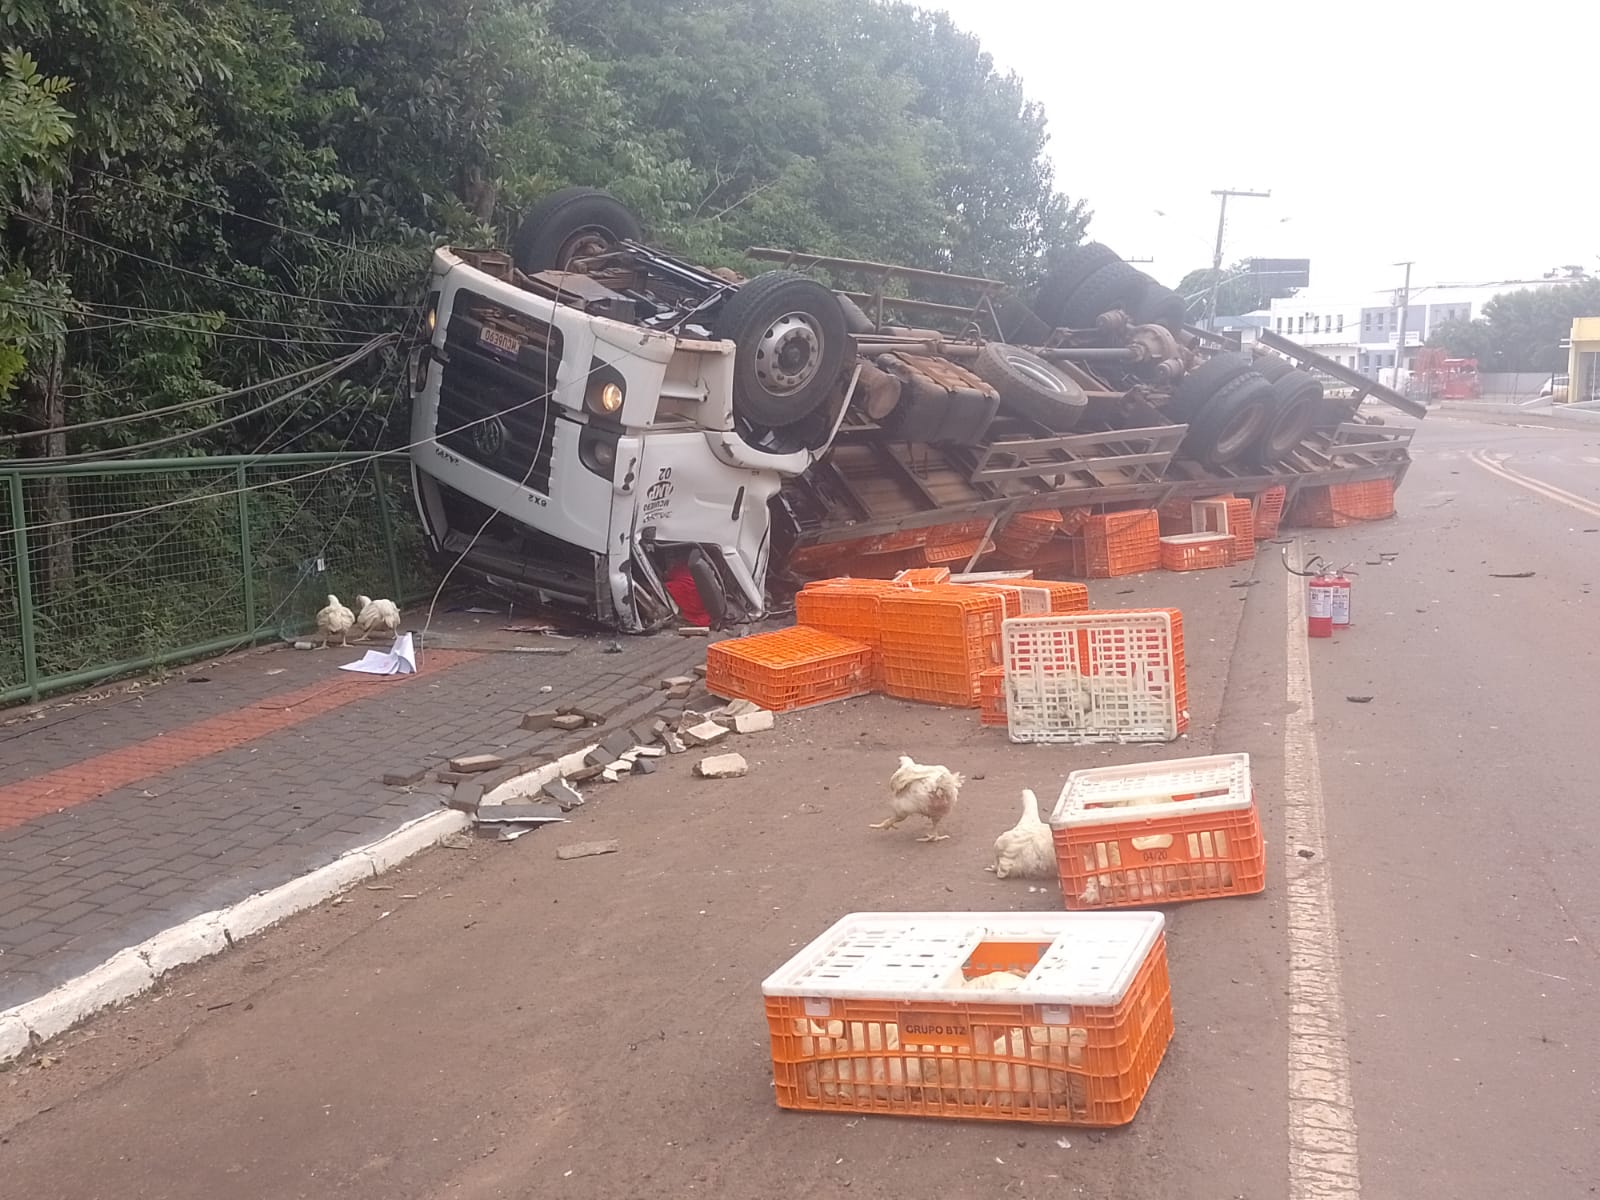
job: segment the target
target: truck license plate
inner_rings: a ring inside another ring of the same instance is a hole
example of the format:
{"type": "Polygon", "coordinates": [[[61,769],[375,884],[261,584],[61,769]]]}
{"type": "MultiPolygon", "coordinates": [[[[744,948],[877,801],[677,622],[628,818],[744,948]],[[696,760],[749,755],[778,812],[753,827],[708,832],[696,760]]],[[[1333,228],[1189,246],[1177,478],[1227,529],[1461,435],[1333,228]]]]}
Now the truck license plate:
{"type": "Polygon", "coordinates": [[[480,343],[514,358],[518,356],[522,345],[520,341],[513,337],[486,325],[480,328],[480,343]]]}

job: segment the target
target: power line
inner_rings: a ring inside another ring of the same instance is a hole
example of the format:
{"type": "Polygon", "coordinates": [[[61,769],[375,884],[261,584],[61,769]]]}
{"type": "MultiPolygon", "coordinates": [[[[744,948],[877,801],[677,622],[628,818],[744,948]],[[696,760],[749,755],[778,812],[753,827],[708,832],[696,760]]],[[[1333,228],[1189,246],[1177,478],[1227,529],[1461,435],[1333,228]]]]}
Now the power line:
{"type": "Polygon", "coordinates": [[[4,209],[14,216],[41,227],[47,228],[86,243],[131,259],[193,277],[210,280],[228,287],[300,302],[387,311],[409,311],[414,305],[375,304],[363,302],[322,298],[286,292],[245,283],[208,272],[198,271],[139,254],[107,243],[25,212],[7,204],[4,209]]]}
{"type": "MultiPolygon", "coordinates": [[[[356,356],[348,355],[343,358],[316,364],[273,378],[239,388],[163,407],[67,425],[10,434],[0,434],[0,444],[7,444],[95,428],[104,427],[173,414],[206,405],[223,402],[311,374],[336,363],[345,364],[356,356]]],[[[371,340],[370,345],[389,340],[394,334],[371,340]]]]}
{"type": "MultiPolygon", "coordinates": [[[[4,303],[17,307],[55,313],[70,317],[100,317],[106,319],[103,326],[80,327],[78,331],[123,325],[143,325],[155,328],[165,328],[204,336],[285,343],[339,345],[360,344],[354,339],[322,339],[272,336],[252,333],[228,333],[217,330],[191,327],[174,323],[162,324],[159,318],[214,319],[226,324],[259,324],[284,329],[302,328],[304,324],[259,318],[247,318],[218,313],[149,308],[92,301],[79,301],[76,306],[54,305],[32,300],[11,300],[4,303]],[[101,309],[109,309],[150,314],[149,319],[116,316],[101,309]]],[[[331,334],[346,333],[363,340],[372,337],[372,330],[337,326],[315,326],[314,332],[331,334]]]]}

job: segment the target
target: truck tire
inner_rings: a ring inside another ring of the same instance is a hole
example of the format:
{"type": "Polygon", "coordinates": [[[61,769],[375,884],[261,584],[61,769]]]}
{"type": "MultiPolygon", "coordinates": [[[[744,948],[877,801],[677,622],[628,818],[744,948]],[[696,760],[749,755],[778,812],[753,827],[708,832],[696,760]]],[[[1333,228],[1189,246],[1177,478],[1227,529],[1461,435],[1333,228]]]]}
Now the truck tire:
{"type": "Polygon", "coordinates": [[[1014,346],[992,342],[983,344],[970,369],[999,392],[1002,406],[1016,414],[1033,420],[1056,432],[1069,432],[1077,426],[1088,404],[1087,396],[1077,383],[1038,356],[1014,346]]]}
{"type": "Polygon", "coordinates": [[[1269,354],[1259,354],[1253,360],[1253,369],[1274,384],[1295,369],[1292,363],[1275,355],[1269,354]]]}
{"type": "Polygon", "coordinates": [[[856,302],[847,296],[835,293],[843,314],[847,331],[854,335],[870,335],[876,333],[876,323],[856,302]]]}
{"type": "Polygon", "coordinates": [[[1212,395],[1198,416],[1189,422],[1188,432],[1180,449],[1184,456],[1209,467],[1225,466],[1245,456],[1260,439],[1262,432],[1271,417],[1274,400],[1273,385],[1255,372],[1246,372],[1212,395]]]}
{"type": "Polygon", "coordinates": [[[621,201],[601,190],[582,187],[570,187],[556,191],[529,209],[520,223],[512,242],[512,257],[517,268],[528,274],[565,268],[574,257],[603,252],[623,240],[639,241],[643,235],[638,219],[621,201]]]}
{"type": "Polygon", "coordinates": [[[1249,356],[1241,353],[1226,352],[1214,355],[1198,367],[1186,373],[1178,385],[1167,408],[1168,416],[1177,423],[1189,423],[1198,417],[1211,397],[1228,384],[1253,369],[1249,356]]]}
{"type": "Polygon", "coordinates": [[[1172,290],[1151,280],[1130,314],[1138,324],[1151,324],[1163,326],[1174,333],[1180,332],[1184,325],[1187,313],[1187,307],[1182,297],[1172,290]]]}
{"type": "Polygon", "coordinates": [[[1291,369],[1272,383],[1275,398],[1268,423],[1256,447],[1255,457],[1260,464],[1269,465],[1280,460],[1296,448],[1312,430],[1322,410],[1323,388],[1319,381],[1304,371],[1291,369]]]}
{"type": "Polygon", "coordinates": [[[1067,251],[1061,263],[1046,275],[1037,293],[1033,308],[1040,318],[1053,327],[1060,325],[1065,304],[1090,275],[1109,264],[1121,261],[1114,251],[1102,244],[1091,242],[1067,251]]]}
{"type": "Polygon", "coordinates": [[[712,324],[712,337],[734,341],[733,404],[736,415],[755,427],[782,428],[799,422],[822,406],[833,391],[850,350],[844,311],[833,292],[809,277],[790,271],[774,271],[755,276],[723,303],[712,324]]]}
{"type": "Polygon", "coordinates": [[[1129,311],[1135,307],[1147,286],[1147,277],[1124,262],[1116,261],[1101,267],[1085,279],[1063,306],[1062,313],[1064,324],[1072,329],[1092,329],[1101,314],[1118,309],[1129,311]]]}

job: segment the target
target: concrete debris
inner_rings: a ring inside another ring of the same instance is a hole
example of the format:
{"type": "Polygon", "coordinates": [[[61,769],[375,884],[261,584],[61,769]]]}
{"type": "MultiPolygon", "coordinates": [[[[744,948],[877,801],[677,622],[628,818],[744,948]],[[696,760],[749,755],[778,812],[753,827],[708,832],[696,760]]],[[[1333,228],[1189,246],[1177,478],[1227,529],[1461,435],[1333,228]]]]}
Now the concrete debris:
{"type": "Polygon", "coordinates": [[[556,854],[557,860],[568,861],[588,857],[616,853],[620,848],[620,842],[614,838],[609,840],[570,843],[557,848],[556,854]]]}
{"type": "Polygon", "coordinates": [[[479,810],[484,793],[484,787],[479,782],[465,782],[457,784],[447,802],[449,808],[470,814],[476,814],[479,810]]]}
{"type": "Polygon", "coordinates": [[[564,705],[557,708],[558,713],[565,715],[575,715],[581,717],[587,725],[599,725],[604,723],[604,715],[577,705],[564,705]]]}
{"type": "Polygon", "coordinates": [[[477,754],[451,758],[448,765],[452,771],[467,774],[481,773],[500,769],[506,765],[506,760],[498,755],[486,754],[477,754]]]}
{"type": "Polygon", "coordinates": [[[657,765],[654,759],[650,758],[639,758],[633,764],[633,773],[641,775],[646,775],[653,774],[657,769],[657,765]]]}
{"type": "Polygon", "coordinates": [[[684,742],[677,734],[670,730],[665,730],[661,736],[661,741],[668,754],[675,755],[685,753],[687,748],[684,742]]]}
{"type": "Polygon", "coordinates": [[[552,720],[551,725],[556,728],[565,731],[576,731],[584,728],[588,723],[585,717],[579,714],[560,714],[552,720]]]}
{"type": "Polygon", "coordinates": [[[472,773],[441,769],[435,773],[435,777],[439,782],[451,785],[476,781],[476,775],[472,773]]]}
{"type": "Polygon", "coordinates": [[[735,753],[710,756],[699,761],[695,767],[695,775],[707,779],[722,779],[742,777],[748,773],[748,764],[742,755],[735,753]]]}
{"type": "Polygon", "coordinates": [[[601,737],[600,746],[608,752],[611,759],[622,758],[636,743],[630,730],[616,730],[601,737]]]}
{"type": "Polygon", "coordinates": [[[657,721],[641,722],[631,727],[630,731],[635,747],[647,746],[657,740],[661,729],[665,728],[664,723],[657,721]]]}
{"type": "Polygon", "coordinates": [[[620,775],[631,772],[633,765],[633,760],[624,758],[620,758],[605,764],[604,772],[614,772],[620,775]]]}
{"type": "Polygon", "coordinates": [[[526,713],[521,722],[521,729],[530,732],[539,732],[558,727],[556,723],[562,715],[554,710],[540,710],[526,713]]]}
{"type": "Polygon", "coordinates": [[[666,752],[661,746],[640,746],[633,752],[635,759],[642,758],[658,758],[664,756],[666,752]]]}
{"type": "Polygon", "coordinates": [[[774,728],[775,720],[773,712],[764,710],[737,714],[733,719],[735,732],[742,734],[749,734],[768,731],[774,728]]]}
{"type": "Polygon", "coordinates": [[[497,805],[481,806],[477,813],[478,824],[547,824],[566,820],[559,805],[551,800],[516,800],[497,805]]]}
{"type": "Polygon", "coordinates": [[[712,721],[703,721],[683,731],[684,740],[690,745],[703,746],[711,746],[728,734],[728,729],[712,721]]]}
{"type": "Polygon", "coordinates": [[[396,787],[407,787],[421,783],[427,776],[429,768],[425,765],[405,769],[386,771],[382,777],[382,782],[385,786],[396,787]]]}
{"type": "Polygon", "coordinates": [[[599,777],[604,770],[603,766],[588,765],[565,773],[565,779],[572,783],[582,783],[599,777]]]}
{"type": "Polygon", "coordinates": [[[680,675],[662,679],[660,685],[661,689],[670,689],[680,687],[692,687],[695,681],[693,677],[680,675]]]}
{"type": "MultiPolygon", "coordinates": [[[[583,805],[584,800],[581,794],[570,779],[556,779],[545,785],[543,791],[545,796],[558,805],[562,812],[566,812],[583,805]]],[[[594,775],[599,776],[597,770],[594,775]]]]}
{"type": "Polygon", "coordinates": [[[604,768],[601,773],[600,778],[607,782],[614,783],[620,781],[621,775],[616,771],[609,768],[604,768]]]}
{"type": "Polygon", "coordinates": [[[733,699],[714,712],[712,716],[718,719],[726,718],[730,720],[740,715],[761,711],[760,706],[751,701],[744,699],[733,699]]]}

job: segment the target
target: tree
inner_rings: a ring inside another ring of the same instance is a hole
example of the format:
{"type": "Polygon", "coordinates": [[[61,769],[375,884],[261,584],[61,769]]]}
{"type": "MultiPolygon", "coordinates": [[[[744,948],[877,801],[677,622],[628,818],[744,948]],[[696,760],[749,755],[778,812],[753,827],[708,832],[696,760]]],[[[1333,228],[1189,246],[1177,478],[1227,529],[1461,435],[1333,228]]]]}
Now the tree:
{"type": "Polygon", "coordinates": [[[1444,323],[1432,336],[1428,344],[1442,347],[1453,357],[1475,357],[1484,371],[1528,371],[1561,372],[1567,364],[1569,354],[1559,344],[1569,336],[1574,317],[1600,315],[1600,279],[1588,279],[1558,286],[1525,289],[1499,294],[1485,304],[1481,317],[1470,322],[1444,323]]]}
{"type": "Polygon", "coordinates": [[[1234,263],[1220,272],[1207,268],[1193,270],[1183,277],[1176,290],[1186,300],[1191,317],[1205,313],[1213,281],[1219,278],[1217,308],[1217,315],[1241,315],[1267,307],[1271,300],[1291,295],[1295,289],[1280,283],[1272,283],[1251,271],[1249,259],[1234,263]]]}

